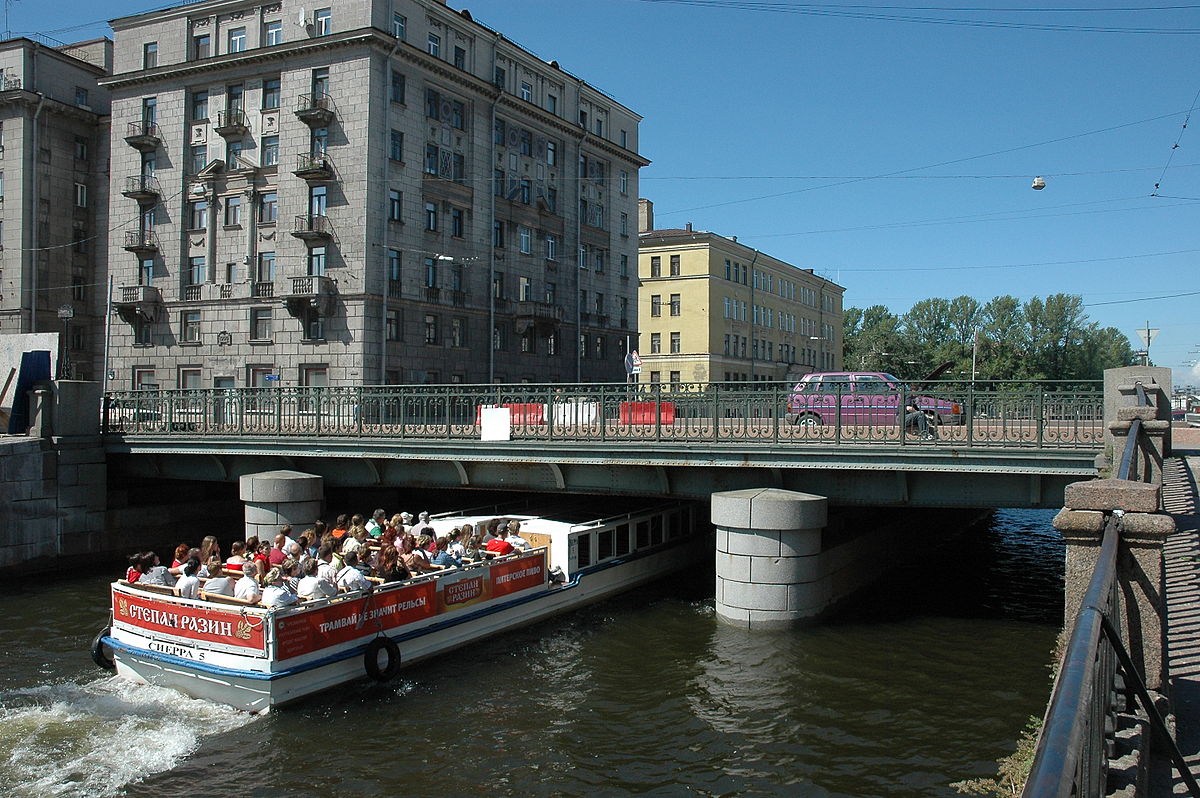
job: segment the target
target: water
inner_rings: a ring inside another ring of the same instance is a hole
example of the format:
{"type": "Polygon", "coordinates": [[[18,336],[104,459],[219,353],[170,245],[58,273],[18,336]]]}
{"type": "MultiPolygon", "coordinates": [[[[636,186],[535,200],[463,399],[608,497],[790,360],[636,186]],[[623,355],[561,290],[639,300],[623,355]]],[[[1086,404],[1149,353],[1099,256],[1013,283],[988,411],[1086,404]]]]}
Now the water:
{"type": "Polygon", "coordinates": [[[952,796],[954,780],[994,775],[996,759],[1010,752],[1028,716],[1042,714],[1049,688],[1047,664],[1061,617],[1061,542],[1049,526],[1049,511],[1000,511],[989,526],[960,539],[924,567],[895,574],[831,624],[782,633],[750,633],[715,622],[710,571],[699,571],[411,668],[389,685],[352,684],[265,716],[253,717],[157,688],[130,685],[94,668],[87,651],[90,638],[106,619],[107,577],[77,577],[0,592],[0,644],[7,668],[0,672],[0,795],[33,796],[320,796],[360,794],[422,796],[952,796]]]}

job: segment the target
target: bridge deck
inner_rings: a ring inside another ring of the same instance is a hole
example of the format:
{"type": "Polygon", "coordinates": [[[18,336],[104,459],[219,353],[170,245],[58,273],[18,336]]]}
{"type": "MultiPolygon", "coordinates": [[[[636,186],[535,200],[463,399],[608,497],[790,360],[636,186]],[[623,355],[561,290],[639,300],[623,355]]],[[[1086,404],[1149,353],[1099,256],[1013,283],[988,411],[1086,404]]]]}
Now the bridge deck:
{"type": "MultiPolygon", "coordinates": [[[[1167,675],[1176,722],[1176,737],[1193,773],[1200,773],[1200,502],[1197,491],[1197,478],[1200,474],[1200,430],[1182,430],[1176,427],[1173,431],[1176,451],[1188,455],[1168,461],[1164,469],[1164,507],[1175,519],[1177,529],[1167,542],[1164,551],[1166,582],[1167,626],[1167,675]]],[[[1151,793],[1155,795],[1187,795],[1186,787],[1172,768],[1170,775],[1159,773],[1151,793]]],[[[1155,756],[1155,762],[1162,761],[1163,757],[1155,756]]]]}

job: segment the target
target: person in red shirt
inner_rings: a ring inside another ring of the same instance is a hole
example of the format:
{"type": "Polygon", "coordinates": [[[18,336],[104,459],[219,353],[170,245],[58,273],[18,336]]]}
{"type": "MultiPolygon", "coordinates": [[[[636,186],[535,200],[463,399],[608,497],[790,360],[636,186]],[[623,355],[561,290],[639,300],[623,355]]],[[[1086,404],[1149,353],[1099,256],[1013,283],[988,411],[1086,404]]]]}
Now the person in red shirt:
{"type": "Polygon", "coordinates": [[[493,556],[504,556],[511,554],[515,551],[514,547],[501,537],[494,537],[486,544],[486,551],[492,553],[493,556]]]}

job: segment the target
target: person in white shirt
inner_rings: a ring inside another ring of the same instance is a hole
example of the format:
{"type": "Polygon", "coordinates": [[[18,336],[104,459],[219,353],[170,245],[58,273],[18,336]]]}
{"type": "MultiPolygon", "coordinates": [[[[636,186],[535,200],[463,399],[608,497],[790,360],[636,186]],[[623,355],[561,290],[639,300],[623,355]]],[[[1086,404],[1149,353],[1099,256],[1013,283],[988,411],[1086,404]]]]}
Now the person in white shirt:
{"type": "Polygon", "coordinates": [[[282,607],[297,603],[299,599],[296,594],[286,588],[282,568],[276,567],[270,570],[266,577],[267,586],[262,590],[261,604],[269,608],[282,607]]]}
{"type": "Polygon", "coordinates": [[[526,551],[530,550],[531,546],[528,541],[523,538],[519,535],[520,523],[514,520],[509,522],[508,527],[508,534],[505,540],[515,549],[519,551],[526,551]]]}
{"type": "Polygon", "coordinates": [[[234,581],[226,575],[219,560],[213,560],[208,567],[210,575],[202,587],[203,593],[211,595],[234,596],[234,581]]]}
{"type": "Polygon", "coordinates": [[[375,510],[371,519],[365,525],[368,535],[373,538],[377,538],[381,536],[383,532],[383,525],[386,518],[386,512],[381,508],[375,510]]]}
{"type": "Polygon", "coordinates": [[[257,565],[251,562],[243,564],[243,577],[237,581],[235,586],[234,597],[250,603],[257,603],[261,597],[261,590],[257,580],[257,565]]]}
{"type": "Polygon", "coordinates": [[[303,600],[319,599],[337,595],[338,590],[331,580],[322,577],[319,573],[318,560],[310,559],[303,564],[304,576],[300,579],[297,590],[298,596],[303,600]]]}
{"type": "Polygon", "coordinates": [[[356,552],[344,553],[345,565],[338,574],[336,584],[340,591],[345,592],[370,589],[371,583],[357,567],[358,557],[356,552]]]}
{"type": "Polygon", "coordinates": [[[175,584],[175,588],[179,596],[184,598],[199,599],[200,580],[198,573],[200,569],[200,563],[198,557],[190,557],[182,566],[182,575],[175,584]]]}
{"type": "Polygon", "coordinates": [[[428,511],[423,511],[419,513],[416,525],[412,527],[411,532],[415,537],[419,537],[423,535],[428,535],[433,540],[436,535],[436,531],[430,522],[430,515],[428,511]]]}

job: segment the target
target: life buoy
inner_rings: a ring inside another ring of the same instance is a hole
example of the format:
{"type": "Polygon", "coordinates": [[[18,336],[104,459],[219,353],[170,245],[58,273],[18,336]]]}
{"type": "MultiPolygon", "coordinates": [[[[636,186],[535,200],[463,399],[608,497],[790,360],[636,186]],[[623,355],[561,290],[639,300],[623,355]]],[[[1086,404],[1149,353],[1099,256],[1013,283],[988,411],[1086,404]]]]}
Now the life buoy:
{"type": "Polygon", "coordinates": [[[398,645],[389,638],[382,636],[374,638],[368,645],[364,654],[364,665],[367,676],[374,681],[385,682],[395,677],[401,666],[401,657],[398,645]],[[381,664],[380,654],[386,652],[386,660],[381,664]]]}
{"type": "Polygon", "coordinates": [[[91,644],[91,656],[94,662],[100,667],[107,670],[115,670],[115,665],[112,656],[103,640],[103,639],[109,635],[111,631],[111,626],[106,626],[97,633],[91,644]]]}

